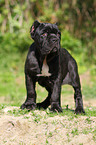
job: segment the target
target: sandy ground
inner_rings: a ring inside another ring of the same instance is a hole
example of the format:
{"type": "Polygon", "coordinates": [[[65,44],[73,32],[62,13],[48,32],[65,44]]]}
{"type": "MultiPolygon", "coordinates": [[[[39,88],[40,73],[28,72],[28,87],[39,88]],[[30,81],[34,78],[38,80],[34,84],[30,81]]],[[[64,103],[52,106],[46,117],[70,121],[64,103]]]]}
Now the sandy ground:
{"type": "Polygon", "coordinates": [[[31,113],[30,111],[29,114],[21,115],[16,117],[16,116],[8,114],[8,111],[15,109],[15,110],[19,108],[16,107],[8,107],[4,109],[3,110],[3,115],[1,112],[0,117],[0,145],[4,145],[2,144],[9,145],[44,145],[48,144],[53,145],[96,145],[96,139],[93,132],[94,132],[94,128],[96,132],[96,117],[89,117],[91,118],[84,116],[75,117],[61,116],[57,115],[53,117],[49,117],[47,113],[44,111],[35,110],[33,115],[32,111],[31,113]],[[89,119],[89,123],[88,121],[89,119]]]}

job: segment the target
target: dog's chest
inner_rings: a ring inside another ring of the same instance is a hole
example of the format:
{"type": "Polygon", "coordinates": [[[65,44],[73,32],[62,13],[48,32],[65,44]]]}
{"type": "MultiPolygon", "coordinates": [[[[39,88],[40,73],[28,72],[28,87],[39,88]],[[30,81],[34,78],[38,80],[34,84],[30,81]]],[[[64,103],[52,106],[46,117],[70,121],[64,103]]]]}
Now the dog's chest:
{"type": "Polygon", "coordinates": [[[51,76],[51,73],[49,73],[49,67],[46,60],[46,56],[45,59],[44,59],[41,71],[41,74],[36,75],[39,76],[48,76],[46,77],[51,76]]]}

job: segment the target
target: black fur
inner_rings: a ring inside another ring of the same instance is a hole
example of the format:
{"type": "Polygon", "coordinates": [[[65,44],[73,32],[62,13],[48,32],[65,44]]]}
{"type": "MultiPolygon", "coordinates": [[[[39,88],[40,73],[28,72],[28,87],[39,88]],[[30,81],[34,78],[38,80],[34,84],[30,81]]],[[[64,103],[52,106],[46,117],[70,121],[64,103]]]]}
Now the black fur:
{"type": "Polygon", "coordinates": [[[24,104],[22,104],[21,109],[27,108],[28,109],[34,109],[37,107],[46,109],[50,104],[51,106],[51,110],[54,111],[62,112],[60,97],[61,95],[61,86],[64,84],[69,84],[73,86],[75,92],[74,96],[76,107],[75,112],[78,113],[84,113],[82,97],[81,90],[80,82],[79,78],[77,65],[75,60],[74,59],[68,52],[66,49],[60,47],[60,40],[61,34],[56,24],[44,23],[40,23],[37,21],[35,21],[32,26],[30,32],[32,39],[34,39],[34,43],[30,46],[25,65],[25,72],[26,84],[27,94],[27,98],[24,104]],[[43,102],[39,103],[36,104],[36,96],[35,85],[37,81],[41,86],[45,87],[48,92],[48,96],[43,102]],[[40,76],[42,69],[43,62],[45,58],[46,57],[48,68],[49,66],[49,73],[52,75],[48,76],[40,76]]]}

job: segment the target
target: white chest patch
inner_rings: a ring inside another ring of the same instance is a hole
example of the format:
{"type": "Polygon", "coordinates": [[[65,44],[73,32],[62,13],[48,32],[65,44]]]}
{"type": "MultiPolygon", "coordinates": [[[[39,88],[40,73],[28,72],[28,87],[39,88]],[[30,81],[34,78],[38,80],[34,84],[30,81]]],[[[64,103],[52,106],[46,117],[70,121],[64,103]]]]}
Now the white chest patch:
{"type": "Polygon", "coordinates": [[[38,76],[51,76],[51,73],[49,73],[49,66],[47,65],[46,56],[45,59],[44,58],[42,69],[41,74],[36,75],[38,76]]]}

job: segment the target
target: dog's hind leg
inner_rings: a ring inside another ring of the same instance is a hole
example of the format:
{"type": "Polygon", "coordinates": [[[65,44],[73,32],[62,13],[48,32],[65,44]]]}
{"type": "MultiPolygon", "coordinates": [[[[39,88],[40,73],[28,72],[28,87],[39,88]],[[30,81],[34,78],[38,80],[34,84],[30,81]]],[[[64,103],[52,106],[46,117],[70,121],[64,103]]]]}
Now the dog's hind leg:
{"type": "Polygon", "coordinates": [[[70,76],[72,82],[71,83],[75,91],[74,97],[75,103],[76,108],[75,111],[76,114],[81,113],[85,113],[84,109],[83,108],[82,94],[81,91],[80,79],[79,78],[77,65],[74,59],[70,61],[69,60],[68,68],[69,72],[69,76],[70,76]]]}
{"type": "Polygon", "coordinates": [[[82,97],[81,88],[77,87],[74,87],[75,92],[74,95],[75,105],[76,107],[75,112],[76,114],[81,113],[85,113],[84,109],[83,108],[83,104],[82,97]]]}

